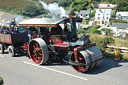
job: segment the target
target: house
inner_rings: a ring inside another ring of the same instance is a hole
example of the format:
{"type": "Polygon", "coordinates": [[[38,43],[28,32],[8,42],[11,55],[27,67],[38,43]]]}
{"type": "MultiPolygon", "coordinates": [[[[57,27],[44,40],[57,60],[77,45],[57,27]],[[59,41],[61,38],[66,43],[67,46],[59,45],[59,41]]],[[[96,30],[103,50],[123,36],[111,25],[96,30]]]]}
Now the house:
{"type": "Polygon", "coordinates": [[[111,27],[110,27],[112,31],[113,29],[114,36],[120,36],[124,37],[127,33],[128,35],[128,23],[112,23],[111,27]]]}
{"type": "Polygon", "coordinates": [[[97,9],[95,15],[94,25],[107,26],[109,25],[110,18],[112,17],[112,9],[97,9]]]}
{"type": "Polygon", "coordinates": [[[101,9],[115,9],[117,6],[117,4],[98,4],[98,8],[101,9]]]}
{"type": "Polygon", "coordinates": [[[14,18],[17,23],[21,21],[23,18],[24,20],[24,17],[19,15],[9,14],[10,13],[1,12],[0,15],[0,25],[7,25],[8,26],[14,18]]]}
{"type": "Polygon", "coordinates": [[[122,12],[117,12],[116,15],[116,19],[124,20],[124,21],[128,22],[128,11],[120,11],[122,12]]]}
{"type": "Polygon", "coordinates": [[[80,13],[79,14],[80,18],[90,18],[90,11],[86,10],[80,10],[80,13]]]}

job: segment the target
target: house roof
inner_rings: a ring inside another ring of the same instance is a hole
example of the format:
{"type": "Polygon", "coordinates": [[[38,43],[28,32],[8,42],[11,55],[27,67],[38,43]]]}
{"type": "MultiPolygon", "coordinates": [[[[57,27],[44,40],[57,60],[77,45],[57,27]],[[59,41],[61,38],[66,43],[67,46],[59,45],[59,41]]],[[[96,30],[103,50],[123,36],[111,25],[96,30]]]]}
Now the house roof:
{"type": "Polygon", "coordinates": [[[128,16],[128,11],[123,11],[125,12],[121,11],[123,12],[118,12],[117,11],[116,16],[120,16],[118,15],[123,16],[128,16]]]}
{"type": "Polygon", "coordinates": [[[113,8],[117,7],[117,4],[98,4],[98,7],[101,8],[113,8]]]}
{"type": "Polygon", "coordinates": [[[82,15],[88,14],[86,15],[90,14],[90,11],[86,10],[80,10],[80,14],[84,14],[82,15]]]}
{"type": "Polygon", "coordinates": [[[100,11],[101,13],[105,15],[109,14],[109,16],[112,12],[112,9],[96,9],[96,13],[100,11]]]}
{"type": "Polygon", "coordinates": [[[111,27],[124,28],[128,28],[128,23],[112,23],[111,27]]]}
{"type": "Polygon", "coordinates": [[[7,13],[3,13],[1,16],[1,17],[8,18],[16,18],[18,15],[11,14],[7,13]]]}

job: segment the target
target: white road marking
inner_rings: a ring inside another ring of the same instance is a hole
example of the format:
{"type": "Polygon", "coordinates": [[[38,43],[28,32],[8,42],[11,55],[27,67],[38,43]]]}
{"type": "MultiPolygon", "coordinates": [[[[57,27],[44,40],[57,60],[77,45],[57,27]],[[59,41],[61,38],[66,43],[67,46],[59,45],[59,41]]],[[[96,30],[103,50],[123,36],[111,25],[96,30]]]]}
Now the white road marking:
{"type": "Polygon", "coordinates": [[[26,62],[23,62],[23,63],[35,66],[41,68],[45,69],[59,73],[63,74],[77,78],[84,80],[88,80],[89,79],[85,78],[71,74],[57,70],[53,69],[47,67],[41,66],[34,64],[26,62]]]}
{"type": "Polygon", "coordinates": [[[0,55],[0,57],[5,57],[1,55],[0,55]]]}

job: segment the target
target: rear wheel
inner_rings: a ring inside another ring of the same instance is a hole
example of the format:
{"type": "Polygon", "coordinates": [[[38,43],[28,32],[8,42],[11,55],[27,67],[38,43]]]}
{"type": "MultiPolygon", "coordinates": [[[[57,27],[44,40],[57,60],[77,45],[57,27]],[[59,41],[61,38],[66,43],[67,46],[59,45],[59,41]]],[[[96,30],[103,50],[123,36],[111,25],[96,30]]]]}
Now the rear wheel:
{"type": "Polygon", "coordinates": [[[3,54],[4,52],[4,45],[0,44],[0,54],[3,54]]]}
{"type": "Polygon", "coordinates": [[[49,55],[47,46],[43,39],[39,38],[37,38],[32,40],[31,40],[29,44],[29,54],[31,58],[35,63],[40,65],[46,63],[48,61],[49,55]]]}
{"type": "Polygon", "coordinates": [[[8,51],[12,58],[13,57],[15,56],[15,51],[13,46],[9,46],[8,49],[8,51]]]}
{"type": "MultiPolygon", "coordinates": [[[[72,66],[76,71],[81,72],[85,72],[86,70],[86,66],[78,66],[72,65],[72,66]]],[[[81,63],[86,64],[85,58],[79,53],[78,54],[78,62],[81,63]]],[[[70,58],[71,60],[71,61],[75,62],[75,58],[74,53],[73,53],[70,58]]]]}

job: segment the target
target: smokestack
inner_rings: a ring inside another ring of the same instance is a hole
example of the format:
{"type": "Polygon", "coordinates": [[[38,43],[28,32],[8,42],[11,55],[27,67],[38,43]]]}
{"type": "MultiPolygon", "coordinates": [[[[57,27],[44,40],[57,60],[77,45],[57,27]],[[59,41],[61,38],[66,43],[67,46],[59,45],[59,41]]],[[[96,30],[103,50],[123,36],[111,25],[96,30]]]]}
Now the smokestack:
{"type": "Polygon", "coordinates": [[[76,22],[75,17],[76,19],[76,15],[72,10],[69,14],[71,27],[72,31],[72,38],[73,40],[71,41],[76,41],[77,39],[76,26],[76,22]]]}

